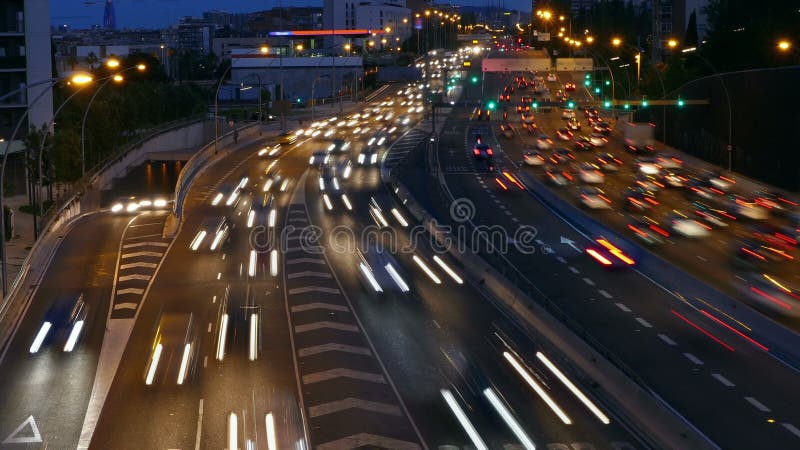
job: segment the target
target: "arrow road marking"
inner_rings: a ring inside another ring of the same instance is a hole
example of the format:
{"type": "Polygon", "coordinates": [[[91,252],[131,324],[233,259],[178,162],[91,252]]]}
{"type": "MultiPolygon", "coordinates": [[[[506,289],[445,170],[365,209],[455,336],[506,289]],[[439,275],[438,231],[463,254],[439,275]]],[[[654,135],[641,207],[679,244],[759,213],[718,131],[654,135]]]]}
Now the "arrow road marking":
{"type": "Polygon", "coordinates": [[[33,416],[31,415],[21,423],[2,443],[5,444],[16,444],[37,443],[41,443],[42,441],[40,433],[33,416]],[[18,435],[29,426],[32,435],[20,436],[18,435]]]}
{"type": "Polygon", "coordinates": [[[572,240],[561,235],[560,239],[560,243],[569,245],[572,248],[578,253],[582,253],[582,251],[575,245],[575,241],[572,240]]]}

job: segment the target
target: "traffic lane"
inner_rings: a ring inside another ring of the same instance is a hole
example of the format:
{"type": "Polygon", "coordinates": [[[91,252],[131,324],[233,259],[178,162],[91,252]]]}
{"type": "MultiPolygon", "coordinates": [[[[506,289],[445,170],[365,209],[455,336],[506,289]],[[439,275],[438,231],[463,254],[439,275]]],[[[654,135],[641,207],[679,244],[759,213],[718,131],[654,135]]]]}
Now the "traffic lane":
{"type": "MultiPolygon", "coordinates": [[[[83,417],[88,403],[102,340],[121,236],[131,216],[100,213],[84,217],[66,234],[34,295],[33,299],[3,360],[0,373],[0,407],[4,412],[0,418],[0,438],[6,440],[31,415],[41,436],[41,443],[35,443],[36,449],[43,445],[59,448],[76,447],[82,424],[74,417],[83,417]],[[57,343],[43,347],[37,355],[30,355],[29,350],[49,308],[57,302],[73,300],[82,293],[89,308],[83,335],[73,353],[65,354],[57,343]]],[[[26,427],[17,437],[32,437],[32,430],[26,427]]]]}
{"type": "MultiPolygon", "coordinates": [[[[191,446],[195,443],[199,412],[199,402],[204,393],[204,379],[203,364],[209,355],[214,355],[215,340],[207,330],[207,324],[214,323],[227,281],[221,277],[227,265],[218,253],[190,250],[189,245],[202,221],[207,216],[220,214],[220,208],[210,206],[208,185],[222,180],[225,174],[237,176],[238,165],[255,152],[259,146],[257,142],[224,159],[202,174],[190,192],[190,199],[194,207],[187,208],[182,229],[164,263],[139,314],[96,429],[92,445],[101,448],[125,448],[127,442],[140,442],[144,448],[163,447],[178,448],[191,446]],[[156,324],[162,312],[188,312],[194,315],[198,346],[195,354],[195,378],[188,385],[179,387],[145,386],[144,375],[151,352],[156,324]],[[140,411],[149,411],[143,416],[140,411]]],[[[211,376],[208,384],[213,387],[217,381],[211,376]]]]}
{"type": "MultiPolygon", "coordinates": [[[[328,249],[329,254],[346,289],[358,307],[368,318],[365,322],[375,337],[380,354],[393,356],[385,359],[394,379],[415,417],[429,442],[440,444],[451,442],[459,435],[457,428],[453,430],[450,412],[445,408],[438,392],[442,387],[452,386],[469,401],[470,409],[481,412],[474,420],[484,438],[493,442],[492,448],[516,439],[503,433],[505,428],[482,401],[481,389],[494,385],[520,415],[519,419],[533,436],[545,442],[572,442],[578,439],[604,444],[616,440],[630,440],[626,433],[615,426],[607,427],[594,422],[594,417],[583,416],[583,406],[573,401],[569,392],[559,391],[559,385],[551,385],[559,402],[575,414],[577,426],[565,426],[527,389],[495,346],[489,344],[498,326],[509,330],[505,334],[514,334],[516,341],[528,342],[490,303],[468,284],[459,286],[440,271],[442,285],[435,285],[413,262],[412,255],[420,257],[432,268],[436,267],[432,260],[432,250],[425,245],[424,239],[410,243],[407,228],[395,224],[396,219],[387,212],[394,206],[410,219],[410,214],[388,200],[390,194],[383,189],[379,192],[361,185],[362,177],[357,177],[348,186],[354,204],[359,205],[352,214],[324,212],[321,202],[310,202],[310,210],[320,213],[319,220],[325,230],[343,226],[356,232],[355,242],[360,241],[358,229],[375,224],[364,206],[373,196],[381,203],[388,220],[392,220],[392,228],[382,230],[392,234],[387,244],[411,251],[417,244],[421,247],[411,253],[398,251],[395,256],[414,294],[403,295],[387,294],[377,297],[367,292],[359,280],[356,268],[357,262],[351,253],[328,249]]],[[[315,192],[316,186],[311,182],[306,193],[315,192]]],[[[546,373],[538,376],[547,379],[546,373]]]]}
{"type": "MultiPolygon", "coordinates": [[[[734,243],[738,236],[744,235],[753,222],[742,219],[730,222],[729,227],[713,227],[709,238],[699,239],[677,236],[673,232],[671,238],[666,240],[667,245],[652,247],[651,250],[674,262],[687,272],[699,274],[706,280],[730,295],[737,297],[741,295],[737,287],[742,276],[734,265],[734,243]],[[718,267],[726,270],[709,271],[708,267],[718,267]]],[[[612,200],[612,205],[617,206],[617,215],[610,211],[591,211],[592,215],[610,226],[622,235],[634,236],[627,226],[636,214],[620,211],[624,190],[634,182],[634,173],[631,169],[634,157],[622,148],[621,144],[613,140],[601,151],[611,151],[621,159],[627,161],[618,174],[606,174],[605,182],[599,186],[612,200]]],[[[657,220],[667,229],[666,221],[674,211],[682,211],[691,217],[692,208],[683,188],[667,188],[657,195],[658,205],[651,210],[638,213],[657,220]]],[[[743,302],[767,314],[780,323],[793,328],[798,327],[798,319],[789,315],[783,310],[774,308],[749,298],[742,298],[743,302]]],[[[787,261],[782,264],[776,263],[771,266],[769,272],[785,280],[795,280],[800,278],[793,261],[787,261]]],[[[512,159],[520,161],[528,139],[520,134],[520,142],[508,141],[504,148],[512,159]]],[[[578,185],[567,188],[553,188],[575,206],[582,207],[577,194],[578,185]]],[[[575,152],[577,160],[592,162],[595,152],[575,152]]],[[[526,168],[543,178],[541,169],[526,168]]],[[[548,120],[559,120],[550,114],[548,120]]]]}
{"type": "MultiPolygon", "coordinates": [[[[537,280],[536,287],[555,302],[572,318],[629,366],[669,403],[724,447],[748,440],[755,446],[766,436],[791,446],[797,438],[784,428],[776,434],[768,417],[780,423],[797,423],[800,419],[790,406],[798,399],[787,397],[771,388],[791,382],[796,376],[791,370],[749,343],[693,310],[634,272],[610,273],[598,267],[597,263],[559,243],[562,235],[581,244],[586,241],[526,194],[520,192],[504,196],[501,200],[521,223],[534,225],[539,231],[539,239],[557,252],[549,255],[510,253],[509,258],[528,280],[537,280]],[[726,417],[724,423],[711,413],[715,407],[734,412],[742,430],[748,430],[747,436],[735,436],[727,428],[732,418],[726,417]],[[728,350],[683,319],[701,327],[733,350],[728,350]],[[756,399],[771,410],[769,417],[746,397],[756,399]],[[672,358],[669,363],[659,354],[665,347],[672,358]],[[722,379],[728,380],[740,388],[732,391],[722,379]],[[697,405],[697,396],[709,399],[709,403],[697,405]],[[754,379],[749,375],[756,372],[765,376],[754,379]],[[710,398],[709,392],[717,392],[717,396],[710,398]],[[706,377],[692,376],[696,371],[706,377]],[[758,428],[762,435],[752,432],[758,428]],[[550,279],[546,284],[537,281],[550,279]]],[[[483,188],[467,181],[468,176],[461,176],[461,181],[449,183],[454,196],[462,195],[477,200],[486,194],[483,188]]],[[[479,204],[476,209],[487,224],[503,223],[510,227],[517,223],[510,219],[504,222],[488,208],[479,204]]]]}

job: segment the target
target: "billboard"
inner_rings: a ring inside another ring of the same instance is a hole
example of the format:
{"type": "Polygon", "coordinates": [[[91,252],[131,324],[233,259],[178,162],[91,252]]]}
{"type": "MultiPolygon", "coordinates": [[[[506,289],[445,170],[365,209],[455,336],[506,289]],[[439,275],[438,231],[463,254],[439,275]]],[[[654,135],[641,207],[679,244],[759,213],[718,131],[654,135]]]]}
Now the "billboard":
{"type": "Polygon", "coordinates": [[[538,41],[550,41],[550,34],[548,33],[538,33],[537,35],[538,41]]]}

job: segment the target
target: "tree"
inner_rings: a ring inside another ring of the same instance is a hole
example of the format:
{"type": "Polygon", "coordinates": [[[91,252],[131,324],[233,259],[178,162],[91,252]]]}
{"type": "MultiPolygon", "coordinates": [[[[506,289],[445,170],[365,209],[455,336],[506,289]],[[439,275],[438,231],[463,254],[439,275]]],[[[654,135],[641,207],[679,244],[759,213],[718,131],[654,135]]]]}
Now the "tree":
{"type": "Polygon", "coordinates": [[[94,69],[98,62],[99,62],[99,58],[97,56],[94,52],[90,52],[87,56],[86,58],[86,62],[89,66],[90,69],[94,69]]]}
{"type": "Polygon", "coordinates": [[[696,47],[698,44],[697,16],[696,11],[693,11],[690,15],[689,21],[683,42],[684,47],[696,47]]]}

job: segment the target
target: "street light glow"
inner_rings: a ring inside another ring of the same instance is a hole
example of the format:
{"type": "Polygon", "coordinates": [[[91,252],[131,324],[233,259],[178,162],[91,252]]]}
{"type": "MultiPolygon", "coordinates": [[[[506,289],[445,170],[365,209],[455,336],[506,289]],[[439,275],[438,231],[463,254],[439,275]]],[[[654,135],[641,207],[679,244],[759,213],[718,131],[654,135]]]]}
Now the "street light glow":
{"type": "Polygon", "coordinates": [[[113,76],[113,81],[118,83],[123,81],[124,79],[123,75],[117,74],[113,76]]]}
{"type": "Polygon", "coordinates": [[[269,47],[267,46],[261,46],[260,48],[260,52],[263,54],[267,54],[269,51],[269,47]]]}
{"type": "Polygon", "coordinates": [[[91,83],[93,81],[93,77],[91,74],[85,73],[80,73],[73,75],[70,81],[73,83],[80,85],[91,83]]]}
{"type": "Polygon", "coordinates": [[[785,51],[783,52],[790,50],[792,45],[790,41],[784,39],[779,41],[778,40],[777,47],[780,51],[785,51]]]}
{"type": "Polygon", "coordinates": [[[679,42],[675,39],[669,39],[667,42],[667,44],[669,48],[673,48],[677,47],[678,43],[679,42]]]}
{"type": "Polygon", "coordinates": [[[613,46],[617,47],[621,45],[622,41],[620,38],[613,38],[611,42],[613,46]]]}
{"type": "Polygon", "coordinates": [[[145,64],[141,64],[141,63],[136,66],[137,70],[141,71],[145,71],[147,67],[145,64]]]}
{"type": "Polygon", "coordinates": [[[594,42],[594,38],[591,36],[587,36],[586,38],[586,42],[590,44],[594,42]]]}
{"type": "Polygon", "coordinates": [[[109,68],[113,68],[111,69],[117,68],[120,66],[120,62],[119,60],[115,58],[111,58],[106,61],[106,66],[109,68]]]}

